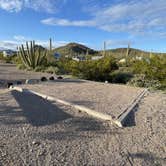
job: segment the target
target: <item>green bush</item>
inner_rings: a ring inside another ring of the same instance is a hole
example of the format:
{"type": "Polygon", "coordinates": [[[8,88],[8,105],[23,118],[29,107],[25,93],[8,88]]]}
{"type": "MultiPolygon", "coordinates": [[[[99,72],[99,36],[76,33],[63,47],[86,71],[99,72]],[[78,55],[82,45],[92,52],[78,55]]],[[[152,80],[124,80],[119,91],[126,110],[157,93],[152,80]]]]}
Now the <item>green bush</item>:
{"type": "Polygon", "coordinates": [[[80,62],[75,62],[75,61],[70,63],[70,68],[69,68],[72,74],[72,75],[77,76],[84,79],[99,81],[104,81],[109,79],[109,76],[110,72],[111,72],[118,69],[115,58],[109,56],[102,59],[94,61],[89,60],[80,62]]]}
{"type": "Polygon", "coordinates": [[[17,64],[17,68],[21,70],[25,70],[27,68],[22,64],[17,64]]]}
{"type": "Polygon", "coordinates": [[[6,63],[13,63],[13,59],[15,58],[15,55],[7,57],[5,57],[4,58],[3,53],[0,53],[0,60],[6,63]]]}
{"type": "Polygon", "coordinates": [[[110,76],[109,81],[112,83],[120,83],[125,84],[132,79],[133,76],[132,73],[123,72],[117,71],[110,73],[110,76]]]}
{"type": "Polygon", "coordinates": [[[139,75],[135,75],[128,83],[128,85],[130,85],[138,87],[143,87],[147,88],[160,89],[162,88],[162,84],[157,80],[150,80],[146,78],[144,74],[137,74],[139,75]]]}
{"type": "Polygon", "coordinates": [[[36,72],[44,72],[46,69],[46,67],[44,66],[38,66],[33,70],[36,72]]]}
{"type": "MultiPolygon", "coordinates": [[[[150,87],[154,86],[151,84],[156,84],[155,82],[157,81],[157,88],[162,88],[162,89],[166,87],[166,56],[157,56],[157,55],[147,59],[143,59],[145,60],[135,62],[132,67],[133,71],[134,74],[143,75],[145,81],[148,82],[146,85],[143,83],[143,86],[148,87],[148,86],[150,87]]],[[[139,82],[139,77],[138,80],[139,82]]]]}
{"type": "Polygon", "coordinates": [[[59,71],[58,67],[50,66],[49,67],[45,69],[45,72],[53,74],[58,74],[59,72],[59,71]]]}

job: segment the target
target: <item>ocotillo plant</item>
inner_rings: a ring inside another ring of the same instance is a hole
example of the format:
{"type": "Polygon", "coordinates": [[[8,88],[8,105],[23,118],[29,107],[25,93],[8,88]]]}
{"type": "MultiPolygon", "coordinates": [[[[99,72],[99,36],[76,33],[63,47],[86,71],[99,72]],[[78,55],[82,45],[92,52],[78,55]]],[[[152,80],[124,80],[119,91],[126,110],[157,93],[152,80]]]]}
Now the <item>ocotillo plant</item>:
{"type": "Polygon", "coordinates": [[[38,47],[35,51],[35,42],[33,41],[31,41],[29,46],[28,42],[26,42],[26,50],[25,50],[23,45],[21,45],[21,47],[19,49],[19,56],[20,56],[23,63],[27,68],[31,69],[35,69],[37,66],[41,65],[43,61],[47,54],[47,51],[43,51],[39,48],[38,47]]]}

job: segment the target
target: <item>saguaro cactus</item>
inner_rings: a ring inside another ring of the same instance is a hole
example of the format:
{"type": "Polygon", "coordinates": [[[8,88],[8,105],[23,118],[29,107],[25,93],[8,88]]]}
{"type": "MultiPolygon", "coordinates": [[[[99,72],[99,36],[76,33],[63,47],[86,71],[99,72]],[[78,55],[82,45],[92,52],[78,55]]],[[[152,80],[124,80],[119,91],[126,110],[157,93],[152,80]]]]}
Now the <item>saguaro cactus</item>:
{"type": "Polygon", "coordinates": [[[128,44],[128,46],[126,54],[126,59],[129,55],[130,49],[130,44],[128,44]]]}
{"type": "Polygon", "coordinates": [[[130,49],[130,44],[128,44],[128,47],[126,53],[126,66],[128,66],[129,57],[130,49]]]}
{"type": "Polygon", "coordinates": [[[106,56],[106,41],[104,41],[104,47],[103,56],[106,56]]]}
{"type": "Polygon", "coordinates": [[[52,39],[50,37],[49,41],[50,47],[50,51],[52,51],[52,39]]]}
{"type": "Polygon", "coordinates": [[[20,56],[23,63],[27,68],[30,68],[35,69],[37,66],[41,65],[43,61],[47,54],[47,51],[43,51],[39,48],[35,49],[35,42],[33,41],[31,41],[29,46],[28,42],[26,42],[26,50],[22,44],[21,47],[19,49],[19,56],[20,56]]]}

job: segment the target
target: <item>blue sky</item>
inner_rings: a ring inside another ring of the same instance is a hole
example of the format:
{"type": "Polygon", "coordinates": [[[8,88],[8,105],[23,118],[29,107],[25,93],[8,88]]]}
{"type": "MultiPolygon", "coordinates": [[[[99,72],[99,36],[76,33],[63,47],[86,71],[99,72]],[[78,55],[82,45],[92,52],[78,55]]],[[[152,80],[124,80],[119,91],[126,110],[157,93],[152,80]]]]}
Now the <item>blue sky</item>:
{"type": "Polygon", "coordinates": [[[49,37],[52,37],[54,42],[54,48],[70,42],[79,42],[95,49],[102,49],[103,42],[106,41],[108,48],[126,47],[129,42],[132,47],[152,51],[166,52],[166,4],[166,0],[92,0],[0,0],[0,48],[8,48],[15,49],[16,46],[27,41],[34,40],[38,43],[47,46],[49,37]]]}

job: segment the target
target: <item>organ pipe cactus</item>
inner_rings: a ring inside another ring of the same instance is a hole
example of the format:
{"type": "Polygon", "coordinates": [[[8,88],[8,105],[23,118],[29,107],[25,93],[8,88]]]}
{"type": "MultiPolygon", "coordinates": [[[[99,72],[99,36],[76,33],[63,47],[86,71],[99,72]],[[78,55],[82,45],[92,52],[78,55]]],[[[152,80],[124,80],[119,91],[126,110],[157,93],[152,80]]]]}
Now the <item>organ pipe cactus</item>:
{"type": "Polygon", "coordinates": [[[47,55],[47,51],[40,50],[42,49],[40,48],[35,49],[35,42],[33,41],[31,41],[29,45],[27,41],[26,44],[26,50],[22,44],[21,47],[19,49],[19,56],[20,56],[23,63],[26,67],[30,69],[34,69],[38,66],[40,66],[43,62],[43,61],[47,55]]]}

